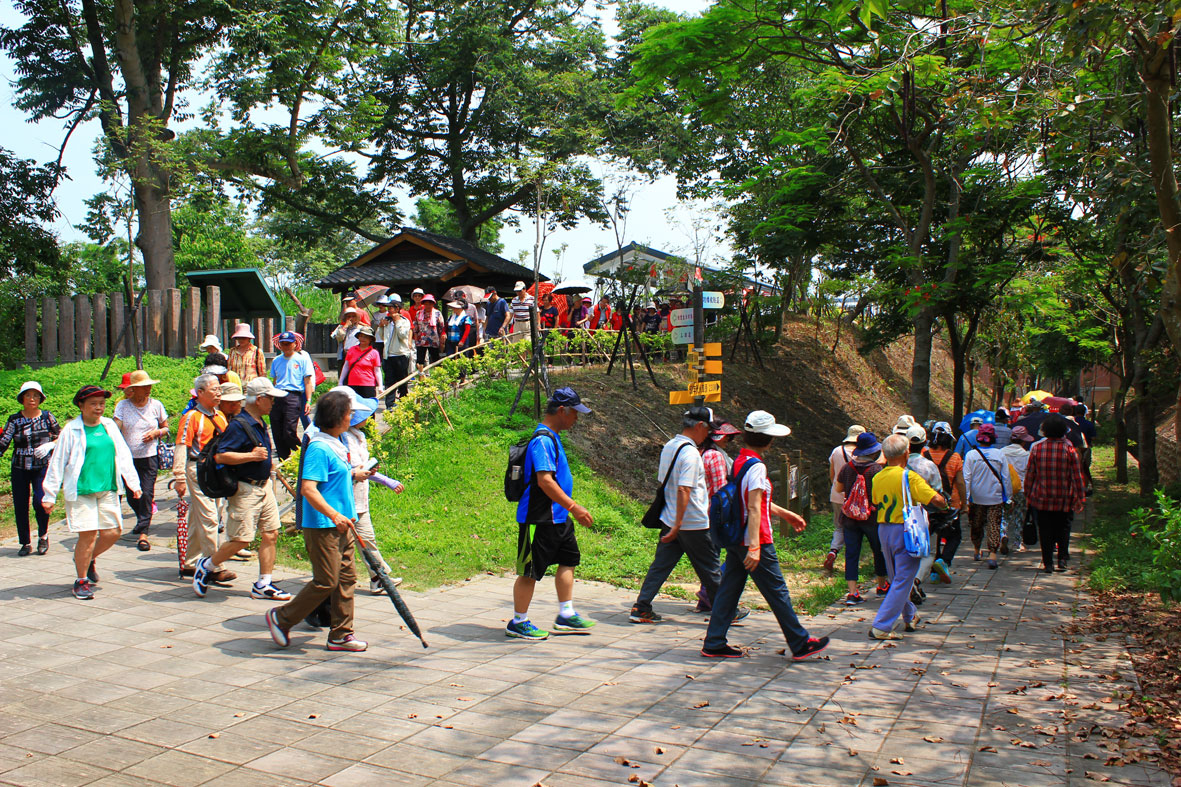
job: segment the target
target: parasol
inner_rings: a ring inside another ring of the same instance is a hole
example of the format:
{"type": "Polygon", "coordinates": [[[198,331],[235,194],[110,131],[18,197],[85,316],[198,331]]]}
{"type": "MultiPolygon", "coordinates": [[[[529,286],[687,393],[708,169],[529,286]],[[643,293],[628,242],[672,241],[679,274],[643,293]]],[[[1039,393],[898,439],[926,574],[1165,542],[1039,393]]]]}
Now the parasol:
{"type": "Polygon", "coordinates": [[[387,292],[390,288],[383,285],[369,285],[358,288],[355,292],[358,307],[368,308],[379,297],[387,292]]]}
{"type": "Polygon", "coordinates": [[[966,414],[960,424],[960,433],[969,432],[972,419],[978,417],[982,419],[984,423],[995,424],[995,413],[990,410],[981,409],[966,414]]]}
{"type": "Polygon", "coordinates": [[[354,525],[350,522],[350,526],[356,539],[363,558],[373,575],[385,590],[394,606],[410,631],[421,640],[424,650],[428,647],[415,618],[406,605],[393,582],[386,571],[379,556],[375,554],[358,533],[354,525]]]}
{"type": "MultiPolygon", "coordinates": [[[[176,512],[177,518],[177,549],[179,565],[179,570],[183,572],[187,556],[188,536],[187,517],[189,505],[187,497],[178,495],[176,512]]],[[[175,479],[168,482],[168,488],[175,489],[175,479]]],[[[181,579],[185,579],[181,573],[181,579]]]]}
{"type": "MultiPolygon", "coordinates": [[[[556,285],[550,282],[539,282],[536,286],[536,292],[532,285],[525,291],[537,299],[540,308],[540,299],[547,294],[554,294],[556,285]]],[[[562,325],[568,311],[567,299],[564,297],[554,297],[553,304],[558,310],[558,318],[555,326],[562,325]]]]}
{"type": "Polygon", "coordinates": [[[1027,404],[1032,399],[1037,399],[1039,402],[1054,395],[1050,392],[1038,389],[1038,390],[1031,391],[1022,396],[1018,401],[1022,404],[1027,404]]]}
{"type": "Polygon", "coordinates": [[[1072,398],[1067,397],[1049,396],[1040,400],[1051,412],[1060,412],[1064,406],[1069,406],[1073,407],[1078,402],[1072,398]]]}
{"type": "Polygon", "coordinates": [[[595,289],[582,280],[574,279],[575,280],[564,281],[555,285],[552,291],[555,294],[576,294],[589,292],[595,289]]]}
{"type": "Polygon", "coordinates": [[[484,295],[483,289],[472,285],[456,285],[447,290],[443,297],[443,301],[462,300],[468,303],[478,303],[483,299],[484,295]]]}

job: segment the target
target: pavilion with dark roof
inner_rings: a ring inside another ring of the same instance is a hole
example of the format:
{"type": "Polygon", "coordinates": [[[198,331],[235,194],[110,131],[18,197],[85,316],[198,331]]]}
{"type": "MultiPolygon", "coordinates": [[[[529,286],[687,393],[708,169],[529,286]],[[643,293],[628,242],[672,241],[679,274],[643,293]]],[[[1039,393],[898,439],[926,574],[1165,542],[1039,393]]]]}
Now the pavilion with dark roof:
{"type": "MultiPolygon", "coordinates": [[[[492,286],[503,296],[512,298],[514,282],[521,281],[532,284],[533,270],[481,249],[474,243],[405,226],[396,235],[381,243],[316,282],[315,286],[341,293],[367,285],[384,285],[406,297],[416,286],[438,296],[455,285],[472,285],[482,288],[492,286]]],[[[548,281],[548,277],[541,275],[539,280],[548,281]]]]}

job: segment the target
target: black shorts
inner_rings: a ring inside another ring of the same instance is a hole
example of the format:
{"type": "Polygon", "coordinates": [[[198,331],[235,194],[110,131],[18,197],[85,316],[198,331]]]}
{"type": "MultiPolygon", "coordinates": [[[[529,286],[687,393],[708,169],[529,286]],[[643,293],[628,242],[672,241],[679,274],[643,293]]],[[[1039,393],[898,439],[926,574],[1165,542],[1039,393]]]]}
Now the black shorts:
{"type": "Polygon", "coordinates": [[[518,551],[516,570],[518,575],[538,580],[544,577],[548,568],[553,565],[574,567],[580,564],[580,553],[576,538],[573,519],[564,523],[554,524],[519,524],[518,551]]]}
{"type": "Polygon", "coordinates": [[[436,362],[440,359],[440,351],[438,347],[430,346],[420,346],[416,348],[417,358],[417,363],[423,365],[436,362]]]}

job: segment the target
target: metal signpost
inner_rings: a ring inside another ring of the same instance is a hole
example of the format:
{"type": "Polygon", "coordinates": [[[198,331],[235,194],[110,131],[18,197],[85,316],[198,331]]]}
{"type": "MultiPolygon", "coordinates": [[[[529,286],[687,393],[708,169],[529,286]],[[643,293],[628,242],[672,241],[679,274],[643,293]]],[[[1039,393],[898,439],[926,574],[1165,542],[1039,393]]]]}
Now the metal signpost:
{"type": "Polygon", "coordinates": [[[704,308],[719,309],[724,305],[724,294],[714,291],[704,292],[698,284],[693,290],[693,307],[671,311],[670,320],[673,326],[672,337],[673,344],[692,344],[688,354],[691,379],[685,391],[669,391],[669,405],[691,404],[702,405],[707,402],[721,401],[721,380],[705,380],[706,375],[722,375],[722,364],[721,360],[707,360],[707,357],[721,357],[721,343],[706,344],[704,340],[704,308]]]}

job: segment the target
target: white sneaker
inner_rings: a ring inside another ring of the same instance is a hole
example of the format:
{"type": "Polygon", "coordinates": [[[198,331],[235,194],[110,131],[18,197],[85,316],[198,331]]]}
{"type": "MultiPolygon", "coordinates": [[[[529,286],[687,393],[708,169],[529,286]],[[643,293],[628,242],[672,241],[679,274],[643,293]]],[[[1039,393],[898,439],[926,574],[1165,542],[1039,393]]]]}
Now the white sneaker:
{"type": "Polygon", "coordinates": [[[250,596],[255,599],[274,601],[288,601],[293,598],[292,594],[280,588],[272,583],[268,583],[264,586],[254,582],[251,587],[250,596]]]}
{"type": "Polygon", "coordinates": [[[370,593],[373,595],[380,595],[385,593],[385,590],[381,583],[376,579],[371,579],[369,585],[370,593]]]}
{"type": "Polygon", "coordinates": [[[363,652],[367,649],[367,643],[358,639],[350,633],[340,640],[334,640],[330,638],[327,640],[326,649],[330,651],[363,652]]]}

